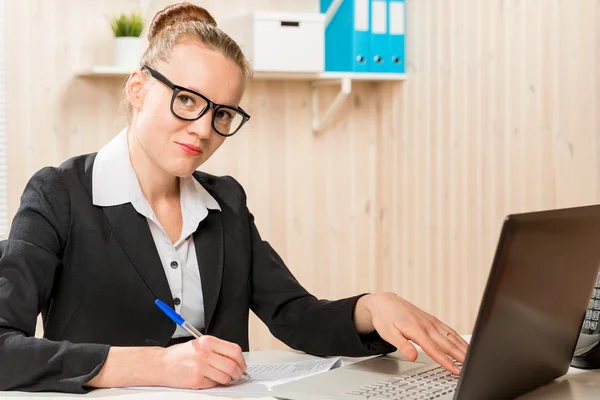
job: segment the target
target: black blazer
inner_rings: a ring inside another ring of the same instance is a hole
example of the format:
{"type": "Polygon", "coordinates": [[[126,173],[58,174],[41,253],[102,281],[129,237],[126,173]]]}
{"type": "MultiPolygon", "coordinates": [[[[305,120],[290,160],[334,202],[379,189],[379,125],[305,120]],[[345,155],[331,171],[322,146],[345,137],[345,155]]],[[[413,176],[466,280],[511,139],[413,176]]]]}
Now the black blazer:
{"type": "MultiPolygon", "coordinates": [[[[27,184],[7,240],[0,243],[0,390],[86,392],[89,388],[82,386],[101,370],[110,346],[166,346],[176,327],[153,303],[157,297],[173,307],[170,289],[145,217],[137,213],[131,204],[109,207],[94,206],[92,202],[92,170],[95,154],[72,158],[57,168],[47,167],[37,172],[27,184]],[[34,338],[36,318],[41,311],[44,323],[44,339],[34,338]]],[[[353,311],[359,296],[335,301],[317,300],[299,284],[270,245],[261,239],[246,204],[246,195],[241,186],[231,177],[217,177],[197,172],[193,175],[219,203],[222,211],[212,211],[200,224],[194,235],[205,305],[205,333],[239,344],[244,351],[248,350],[248,321],[250,308],[264,322],[275,336],[292,348],[316,355],[362,356],[392,352],[396,349],[374,333],[360,338],[353,325],[353,311]]]]}

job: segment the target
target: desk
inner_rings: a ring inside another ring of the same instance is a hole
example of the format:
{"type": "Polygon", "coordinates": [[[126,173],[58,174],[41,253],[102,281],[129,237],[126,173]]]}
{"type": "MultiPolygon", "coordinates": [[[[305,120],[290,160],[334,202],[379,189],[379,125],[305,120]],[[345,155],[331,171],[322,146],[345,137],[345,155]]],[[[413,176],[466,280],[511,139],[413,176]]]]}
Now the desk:
{"type": "MultiPolygon", "coordinates": [[[[545,386],[520,397],[520,400],[552,399],[561,400],[573,399],[577,400],[598,398],[600,391],[600,371],[589,371],[570,368],[566,375],[545,386]]],[[[13,392],[0,392],[0,399],[28,400],[41,399],[50,400],[84,398],[99,398],[115,400],[170,399],[170,400],[191,399],[198,400],[206,397],[190,392],[158,391],[139,391],[123,389],[97,389],[85,395],[78,395],[59,393],[35,393],[13,392]]],[[[278,363],[304,360],[314,358],[312,356],[289,350],[274,350],[245,353],[247,363],[278,363]]],[[[345,366],[365,358],[344,358],[345,366]]],[[[431,361],[429,357],[420,351],[417,361],[431,361]]],[[[222,396],[213,396],[217,400],[227,398],[222,396]]],[[[397,352],[392,355],[404,359],[401,355],[397,352]]]]}

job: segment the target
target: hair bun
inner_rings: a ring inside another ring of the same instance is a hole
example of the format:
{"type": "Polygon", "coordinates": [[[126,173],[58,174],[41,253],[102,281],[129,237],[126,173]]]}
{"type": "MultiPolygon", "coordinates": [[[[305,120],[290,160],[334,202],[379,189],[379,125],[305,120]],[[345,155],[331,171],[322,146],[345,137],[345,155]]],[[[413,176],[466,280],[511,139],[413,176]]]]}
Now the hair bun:
{"type": "Polygon", "coordinates": [[[148,41],[150,41],[160,33],[163,29],[180,22],[196,21],[206,23],[210,25],[217,26],[215,19],[212,16],[205,8],[186,2],[182,2],[171,5],[158,12],[154,17],[150,25],[148,35],[148,41]]]}

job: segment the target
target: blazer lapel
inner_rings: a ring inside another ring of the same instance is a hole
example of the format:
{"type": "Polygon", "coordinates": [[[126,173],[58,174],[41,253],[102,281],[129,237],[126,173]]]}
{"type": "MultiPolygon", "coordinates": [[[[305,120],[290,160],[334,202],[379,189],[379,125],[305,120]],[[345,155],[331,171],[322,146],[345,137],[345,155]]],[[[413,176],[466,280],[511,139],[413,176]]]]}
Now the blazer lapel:
{"type": "Polygon", "coordinates": [[[142,278],[153,295],[167,304],[172,307],[174,306],[170,288],[151,233],[146,218],[138,213],[130,203],[122,205],[109,207],[104,207],[103,209],[112,227],[114,234],[138,273],[142,278]]]}
{"type": "Polygon", "coordinates": [[[205,329],[207,333],[212,318],[217,305],[221,287],[223,263],[224,258],[223,231],[221,216],[221,212],[217,211],[209,211],[207,217],[199,224],[198,228],[194,234],[194,240],[202,286],[204,303],[205,319],[205,329]]]}

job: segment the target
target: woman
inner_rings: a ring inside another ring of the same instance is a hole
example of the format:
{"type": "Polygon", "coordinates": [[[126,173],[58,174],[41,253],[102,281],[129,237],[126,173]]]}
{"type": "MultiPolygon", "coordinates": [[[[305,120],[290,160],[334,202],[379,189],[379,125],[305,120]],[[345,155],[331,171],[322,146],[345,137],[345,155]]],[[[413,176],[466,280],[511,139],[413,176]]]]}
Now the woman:
{"type": "Polygon", "coordinates": [[[232,177],[217,177],[195,171],[222,145],[226,137],[235,134],[250,117],[239,107],[251,69],[237,45],[218,28],[207,10],[185,3],[168,7],[156,15],[149,30],[149,46],[141,62],[142,68],[132,73],[125,87],[130,110],[130,126],[97,153],[76,157],[55,168],[48,167],[37,172],[27,184],[8,239],[0,247],[0,390],[84,392],[92,388],[155,385],[182,388],[207,388],[239,379],[246,367],[241,351],[248,351],[248,318],[250,308],[263,320],[275,336],[293,348],[317,355],[364,356],[399,351],[413,361],[417,352],[409,339],[420,345],[431,357],[449,370],[460,373],[448,356],[462,362],[468,345],[454,330],[392,293],[366,294],[336,301],[317,300],[297,282],[268,242],[262,241],[248,209],[243,188],[232,177]],[[153,304],[157,298],[167,303],[205,335],[194,340],[172,322],[153,304]],[[37,313],[43,313],[45,339],[33,338],[37,313]]]}

